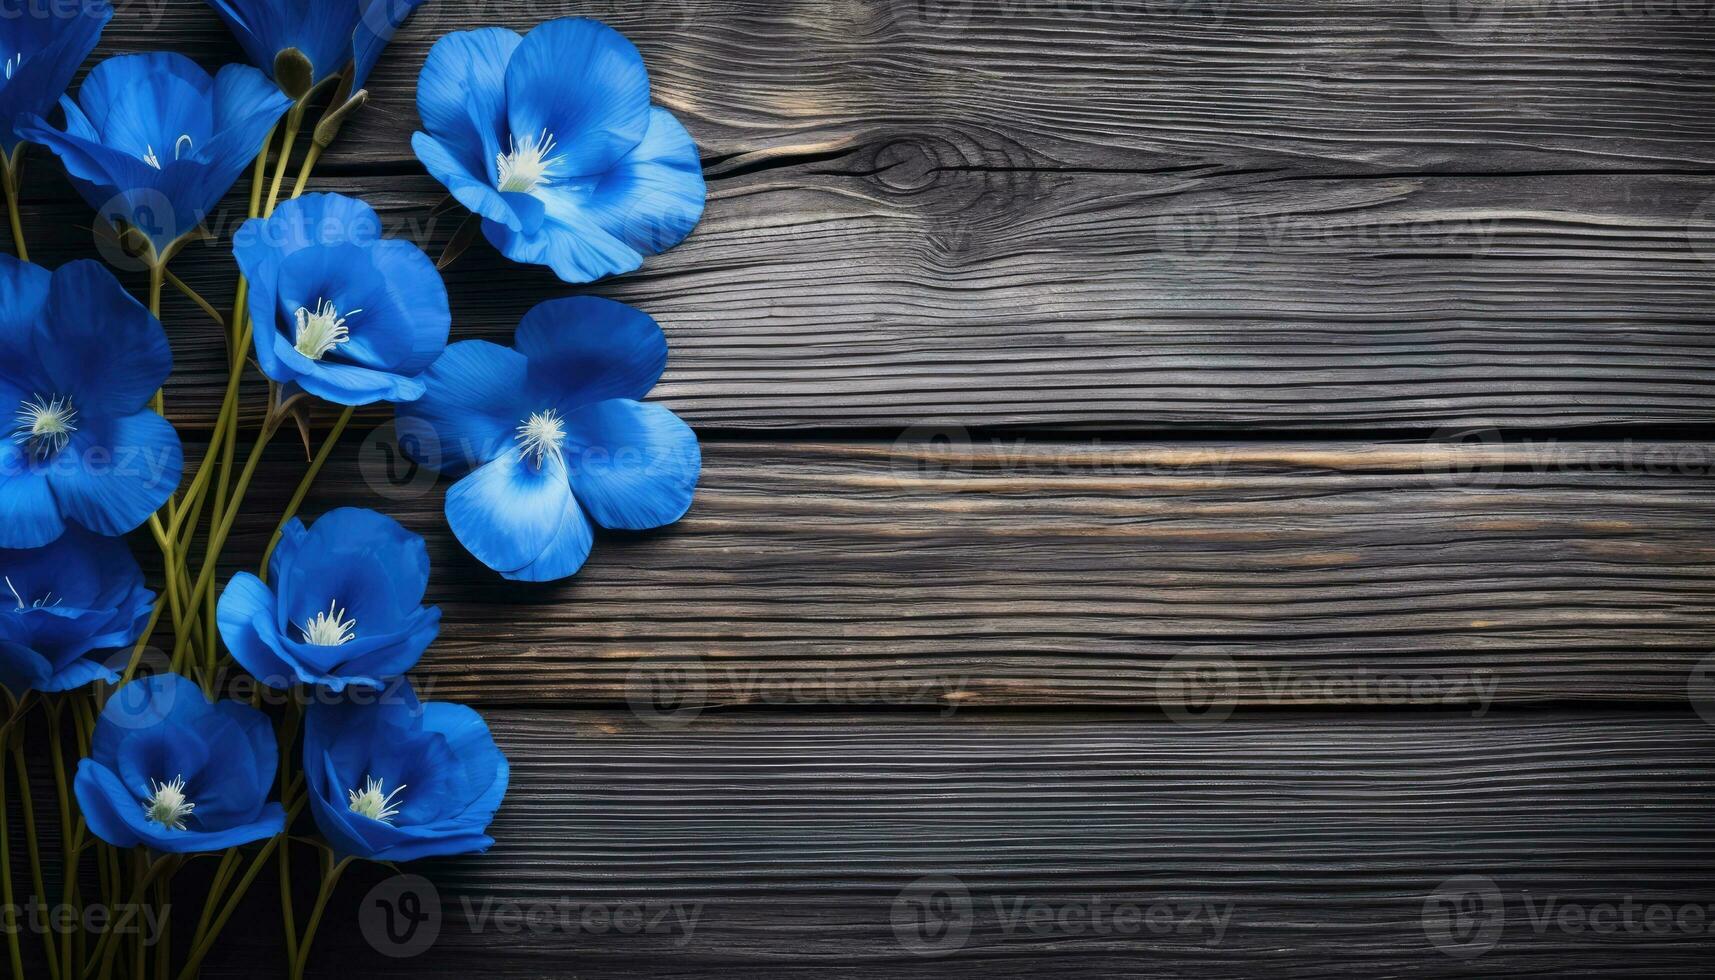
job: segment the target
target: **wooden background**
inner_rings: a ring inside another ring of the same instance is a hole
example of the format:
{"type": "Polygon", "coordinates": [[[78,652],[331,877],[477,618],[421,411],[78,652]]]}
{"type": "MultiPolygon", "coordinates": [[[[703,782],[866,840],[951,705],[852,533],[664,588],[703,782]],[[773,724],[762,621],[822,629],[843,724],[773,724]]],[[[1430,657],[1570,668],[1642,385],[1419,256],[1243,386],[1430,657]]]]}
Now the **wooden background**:
{"type": "MultiPolygon", "coordinates": [[[[307,509],[372,502],[429,538],[446,628],[416,677],[431,695],[479,705],[514,763],[491,854],[428,865],[444,914],[438,943],[413,959],[365,940],[367,871],[348,879],[310,971],[321,976],[687,977],[1708,975],[1711,926],[1603,932],[1541,917],[1544,906],[1713,906],[1715,490],[1715,6],[1635,0],[691,0],[504,3],[428,0],[382,60],[365,110],[330,152],[314,186],[364,195],[400,235],[437,254],[463,217],[410,155],[415,76],[433,39],[453,29],[581,14],[609,20],[644,51],[656,96],[698,139],[710,184],[709,212],[692,239],[633,275],[587,288],[657,316],[673,348],[659,398],[699,428],[707,461],[696,506],[680,525],[648,536],[605,535],[574,582],[532,589],[504,583],[458,550],[440,516],[443,487],[399,460],[381,412],[355,426],[307,509]],[[1091,902],[1226,911],[1224,932],[1075,930],[1091,902]],[[1478,932],[1498,912],[1492,944],[1437,943],[1438,910],[1476,881],[1478,932]],[[521,933],[467,915],[532,908],[572,912],[521,933]],[[1058,917],[1037,931],[1012,915],[1034,903],[1058,917]],[[653,926],[602,929],[589,908],[653,926]]],[[[447,274],[458,336],[506,341],[523,310],[570,289],[477,243],[447,274]]],[[[102,50],[176,48],[211,66],[242,57],[217,18],[196,0],[125,3],[102,50]]],[[[168,400],[189,444],[211,420],[221,359],[218,334],[175,296],[167,312],[179,367],[168,400]]],[[[85,207],[38,156],[30,205],[48,263],[91,253],[85,207]]],[[[273,890],[262,888],[208,976],[270,976],[273,890]]],[[[229,297],[235,268],[222,247],[195,246],[177,270],[207,295],[229,297]]],[[[279,504],[303,462],[286,446],[268,461],[260,504],[279,504]]],[[[264,517],[232,545],[236,565],[256,561],[264,517]]]]}

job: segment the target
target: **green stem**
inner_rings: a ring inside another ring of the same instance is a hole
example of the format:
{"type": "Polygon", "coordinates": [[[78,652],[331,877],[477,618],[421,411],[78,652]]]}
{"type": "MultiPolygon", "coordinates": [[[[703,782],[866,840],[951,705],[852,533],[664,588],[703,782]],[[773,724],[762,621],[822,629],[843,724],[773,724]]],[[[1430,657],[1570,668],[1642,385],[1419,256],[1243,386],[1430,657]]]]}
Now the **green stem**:
{"type": "Polygon", "coordinates": [[[196,291],[169,270],[165,270],[166,281],[191,300],[206,314],[225,330],[226,326],[226,319],[217,309],[196,291]]]}
{"type": "MultiPolygon", "coordinates": [[[[9,749],[18,781],[19,804],[25,830],[25,839],[28,852],[33,895],[37,901],[44,902],[49,901],[44,879],[32,794],[30,787],[28,769],[21,740],[13,739],[9,749]]],[[[58,980],[60,973],[56,944],[51,930],[44,930],[43,936],[50,978],[58,980]]]]}
{"type": "Polygon", "coordinates": [[[307,964],[309,950],[326,907],[337,885],[338,880],[354,858],[347,857],[341,859],[330,868],[325,869],[317,899],[310,917],[307,922],[304,934],[296,947],[297,957],[295,966],[291,975],[293,980],[302,980],[307,964]]]}
{"type": "MultiPolygon", "coordinates": [[[[285,839],[285,830],[270,839],[254,857],[250,867],[231,894],[205,936],[195,946],[176,980],[194,980],[201,963],[218,939],[221,932],[259,873],[273,855],[273,851],[285,839]]],[[[304,804],[302,800],[287,810],[285,826],[289,828],[304,804]]]]}
{"type": "MultiPolygon", "coordinates": [[[[15,916],[17,907],[14,897],[11,862],[11,838],[8,823],[8,804],[4,766],[0,766],[0,899],[3,899],[6,913],[15,916]]],[[[20,937],[21,928],[15,919],[6,930],[7,950],[13,978],[25,977],[22,964],[20,937]]]]}
{"type": "MultiPolygon", "coordinates": [[[[127,904],[131,906],[139,905],[143,894],[149,885],[171,865],[176,866],[178,855],[164,855],[138,874],[127,904]]],[[[115,938],[117,930],[109,929],[98,943],[96,952],[100,953],[99,965],[99,975],[102,980],[107,980],[111,977],[114,958],[120,944],[115,938]]],[[[143,858],[141,849],[137,854],[140,862],[143,858]]]]}
{"type": "Polygon", "coordinates": [[[270,216],[276,207],[283,180],[290,160],[306,109],[306,102],[301,99],[287,112],[286,127],[267,199],[267,205],[261,216],[270,216]]]}
{"type": "MultiPolygon", "coordinates": [[[[232,498],[223,511],[217,511],[220,519],[214,523],[205,551],[204,561],[199,573],[188,605],[194,608],[202,603],[212,584],[218,558],[232,527],[243,499],[266,446],[279,427],[281,419],[271,417],[265,420],[248,457],[243,471],[233,489],[232,498]]],[[[174,659],[180,657],[189,642],[189,637],[181,634],[175,641],[174,659]]]]}
{"type": "MultiPolygon", "coordinates": [[[[0,185],[3,185],[15,254],[22,261],[30,261],[23,231],[19,201],[20,192],[18,175],[15,161],[8,157],[0,168],[0,185]]],[[[18,151],[21,155],[22,149],[21,145],[18,151]]]]}
{"type": "Polygon", "coordinates": [[[300,481],[294,494],[288,503],[277,526],[270,539],[263,557],[259,573],[262,580],[267,581],[269,560],[283,534],[285,526],[296,515],[315,479],[324,465],[335,445],[353,418],[355,407],[347,406],[332,427],[300,481]]]}

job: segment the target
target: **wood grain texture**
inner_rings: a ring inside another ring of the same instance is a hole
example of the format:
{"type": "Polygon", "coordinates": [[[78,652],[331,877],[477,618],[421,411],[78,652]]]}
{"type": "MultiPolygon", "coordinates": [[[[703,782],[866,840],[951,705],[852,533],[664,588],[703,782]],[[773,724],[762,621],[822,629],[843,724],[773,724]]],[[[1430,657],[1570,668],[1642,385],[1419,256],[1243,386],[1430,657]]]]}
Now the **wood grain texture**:
{"type": "MultiPolygon", "coordinates": [[[[571,582],[530,588],[503,581],[469,557],[449,535],[433,477],[400,465],[384,434],[337,451],[304,512],[369,500],[429,539],[434,571],[429,597],[444,608],[443,632],[417,673],[441,697],[486,703],[881,704],[1199,704],[1206,700],[1343,705],[1365,700],[1463,703],[1559,697],[1685,699],[1692,668],[1706,656],[1715,589],[1707,527],[1715,515],[1714,446],[1698,443],[1639,445],[1164,445],[976,439],[948,444],[940,433],[898,443],[709,444],[697,502],[683,522],[653,535],[602,534],[585,569],[571,582]]],[[[301,449],[264,467],[253,507],[276,512],[301,467],[301,449]]],[[[246,565],[261,556],[263,525],[234,536],[228,552],[246,565]]]]}
{"type": "MultiPolygon", "coordinates": [[[[591,16],[612,24],[639,45],[650,70],[654,100],[682,116],[709,156],[755,164],[904,139],[944,139],[979,166],[1147,169],[1169,161],[1283,165],[1310,171],[1387,167],[1465,172],[1528,169],[1614,170],[1707,168],[1715,162],[1715,123],[1702,108],[1715,93],[1715,24],[1704,5],[1538,0],[1493,5],[1361,0],[1332,6],[1309,0],[679,0],[547,0],[529,5],[430,3],[419,8],[382,59],[369,84],[380,105],[340,143],[333,160],[393,163],[409,159],[416,77],[431,43],[446,32],[495,23],[521,29],[557,16],[591,16]]],[[[109,51],[173,45],[210,60],[239,58],[223,27],[197,0],[152,0],[132,4],[106,33],[109,51]]]]}
{"type": "MultiPolygon", "coordinates": [[[[813,4],[669,2],[531,6],[527,11],[425,4],[381,64],[373,103],[343,135],[321,188],[360,194],[382,208],[393,231],[438,252],[463,214],[430,215],[445,193],[409,156],[415,73],[433,36],[493,19],[520,25],[565,12],[605,17],[636,38],[653,68],[657,99],[681,114],[703,146],[713,195],[704,225],[684,245],[623,280],[594,287],[661,318],[674,353],[660,396],[703,429],[884,428],[926,423],[1224,430],[1696,424],[1711,420],[1715,370],[1707,325],[1715,320],[1715,125],[1701,108],[1715,92],[1715,19],[1624,3],[1482,6],[1472,24],[1438,30],[1437,4],[1198,3],[1058,5],[1034,0],[813,4]]],[[[525,309],[569,290],[544,270],[512,266],[481,242],[449,273],[457,336],[506,339],[525,309]]],[[[197,0],[127,10],[107,34],[110,50],[160,45],[162,35],[212,61],[235,55],[223,25],[197,0]]],[[[171,404],[187,425],[211,419],[219,345],[188,302],[169,307],[181,367],[171,404]]],[[[230,295],[232,266],[221,247],[192,248],[179,272],[213,298],[230,295]]],[[[86,209],[57,177],[41,177],[36,227],[87,226],[86,209]]],[[[50,262],[90,254],[87,233],[55,230],[36,250],[50,262]]],[[[213,222],[230,233],[241,204],[213,222]]]]}
{"type": "MultiPolygon", "coordinates": [[[[1419,712],[1327,716],[1242,714],[1219,726],[1192,729],[1149,717],[974,715],[951,722],[931,716],[750,713],[663,732],[624,715],[494,710],[488,716],[513,765],[511,793],[494,826],[492,852],[420,869],[436,881],[444,910],[439,942],[419,960],[378,956],[350,926],[377,871],[353,872],[330,919],[348,925],[319,939],[314,961],[320,976],[458,974],[504,977],[845,977],[1330,977],[1654,977],[1707,975],[1706,931],[1608,932],[1533,926],[1532,911],[1623,903],[1709,908],[1715,863],[1707,832],[1707,802],[1715,780],[1715,729],[1691,715],[1595,710],[1509,713],[1483,719],[1419,712]],[[1496,946],[1475,958],[1454,959],[1431,945],[1424,917],[1430,895],[1459,875],[1482,875],[1499,890],[1506,918],[1496,946]],[[1226,910],[1226,931],[1098,935],[1049,924],[1042,933],[1007,918],[1042,903],[1076,921],[1091,901],[1226,910]],[[969,936],[939,957],[914,956],[896,931],[900,895],[925,876],[952,880],[970,895],[969,936]],[[588,907],[687,912],[694,929],[582,932],[577,924],[588,907]],[[536,930],[469,929],[465,904],[516,925],[523,909],[545,908],[536,930]]],[[[215,977],[255,975],[240,937],[215,977]]]]}
{"type": "MultiPolygon", "coordinates": [[[[695,425],[735,430],[905,426],[932,423],[1247,429],[1432,428],[1449,425],[1549,426],[1704,422],[1715,416],[1715,207],[1715,178],[1618,176],[1292,180],[1257,177],[952,173],[928,188],[890,187],[886,176],[823,176],[802,169],[719,181],[702,229],[638,274],[591,289],[651,312],[667,330],[673,357],[658,395],[695,425]]],[[[568,290],[546,270],[510,265],[482,241],[447,273],[457,337],[508,342],[523,312],[568,290]]],[[[166,313],[179,363],[168,401],[177,419],[193,427],[213,420],[225,360],[218,331],[187,301],[171,296],[166,313]]],[[[439,254],[463,213],[432,213],[440,185],[423,178],[339,178],[324,185],[359,194],[380,208],[391,232],[439,254]]],[[[33,210],[36,227],[57,228],[34,248],[49,264],[92,254],[81,203],[58,198],[33,210]]],[[[182,277],[225,309],[235,269],[223,246],[194,245],[177,264],[182,277]]],[[[226,211],[214,223],[230,232],[243,212],[226,211]]]]}

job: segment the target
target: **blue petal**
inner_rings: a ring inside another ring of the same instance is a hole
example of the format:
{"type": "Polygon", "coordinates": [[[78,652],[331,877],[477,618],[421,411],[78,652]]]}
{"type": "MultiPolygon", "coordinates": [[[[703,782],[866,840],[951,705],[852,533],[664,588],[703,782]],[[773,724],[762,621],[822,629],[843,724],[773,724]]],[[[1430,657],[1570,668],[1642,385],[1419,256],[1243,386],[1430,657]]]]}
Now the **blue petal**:
{"type": "Polygon", "coordinates": [[[401,446],[419,463],[453,475],[497,457],[515,445],[515,429],[527,415],[527,359],[517,351],[484,341],[464,341],[450,345],[442,355],[420,378],[426,389],[422,399],[398,407],[396,427],[401,446]]]}
{"type": "Polygon", "coordinates": [[[546,549],[535,560],[519,569],[499,573],[506,579],[517,581],[540,582],[556,581],[574,575],[586,562],[593,545],[593,528],[581,505],[574,496],[568,495],[559,529],[546,549]]]}
{"type": "Polygon", "coordinates": [[[260,150],[262,138],[292,103],[262,72],[245,65],[225,65],[214,76],[211,93],[216,131],[221,135],[234,134],[234,146],[198,153],[202,160],[212,162],[221,154],[230,153],[238,155],[242,166],[248,166],[260,150]]]}
{"type": "Polygon", "coordinates": [[[445,508],[450,528],[468,551],[490,568],[503,572],[517,570],[539,558],[557,538],[571,493],[564,464],[554,453],[545,456],[540,467],[523,460],[519,452],[509,452],[475,470],[452,487],[446,495],[445,508]]]}
{"type": "Polygon", "coordinates": [[[360,0],[359,19],[352,38],[354,68],[352,89],[361,89],[379,57],[398,29],[424,0],[360,0]]]}
{"type": "Polygon", "coordinates": [[[579,284],[636,270],[642,263],[642,255],[601,228],[590,215],[577,208],[557,208],[560,198],[551,195],[542,197],[547,218],[534,235],[527,235],[492,220],[483,220],[484,236],[504,255],[515,262],[548,266],[563,282],[579,284]]]}
{"type": "Polygon", "coordinates": [[[529,375],[535,389],[554,392],[565,410],[611,398],[641,399],[655,386],[667,363],[668,345],[656,320],[630,306],[598,297],[578,296],[540,302],[525,315],[515,335],[515,348],[529,358],[529,375]]]}
{"type": "Polygon", "coordinates": [[[117,768],[124,743],[131,734],[163,727],[191,728],[212,709],[198,685],[177,673],[162,673],[138,678],[117,689],[104,704],[93,738],[90,757],[102,765],[117,768]]]}
{"type": "MultiPolygon", "coordinates": [[[[418,112],[425,128],[446,156],[445,168],[455,168],[468,179],[492,188],[494,181],[494,161],[507,126],[505,106],[507,65],[522,40],[516,32],[498,26],[450,33],[434,42],[419,76],[417,91],[418,112]]],[[[445,182],[434,164],[429,169],[445,182]]],[[[467,201],[466,206],[482,212],[467,201]]]]}
{"type": "Polygon", "coordinates": [[[642,58],[630,41],[610,27],[585,17],[551,20],[534,28],[515,49],[506,68],[505,81],[509,131],[514,137],[533,137],[546,132],[556,139],[554,174],[561,177],[603,173],[641,141],[648,124],[649,82],[642,58]]]}
{"type": "Polygon", "coordinates": [[[357,11],[353,3],[324,3],[295,0],[209,0],[210,4],[228,25],[256,66],[271,72],[278,52],[295,47],[310,61],[317,81],[341,69],[351,58],[352,33],[357,24],[357,11]]]}
{"type": "Polygon", "coordinates": [[[429,577],[429,560],[423,539],[387,516],[371,510],[347,507],[325,513],[311,526],[306,540],[300,545],[290,566],[274,581],[288,623],[303,623],[336,602],[360,625],[360,635],[387,631],[408,617],[421,603],[429,577]]]}
{"type": "Polygon", "coordinates": [[[412,135],[412,148],[429,173],[444,185],[457,200],[475,214],[514,230],[521,228],[521,221],[505,198],[492,186],[484,180],[472,175],[453,155],[446,144],[427,134],[419,132],[412,135]]]}
{"type": "Polygon", "coordinates": [[[54,394],[69,395],[81,417],[128,415],[141,409],[166,380],[172,368],[172,355],[162,324],[126,291],[103,265],[89,259],[67,263],[52,274],[51,291],[45,313],[37,327],[36,351],[56,385],[54,394]]]}
{"type": "Polygon", "coordinates": [[[217,624],[222,638],[235,661],[261,683],[274,688],[288,688],[297,678],[297,670],[284,660],[279,649],[279,639],[274,620],[275,596],[259,579],[247,572],[236,573],[221,594],[217,607],[217,624]]]}
{"type": "Polygon", "coordinates": [[[20,261],[8,255],[0,255],[0,414],[0,418],[13,419],[18,401],[37,392],[45,381],[35,353],[35,327],[43,319],[52,275],[41,267],[20,261]]]}
{"type": "Polygon", "coordinates": [[[9,439],[0,441],[0,548],[32,548],[44,546],[59,538],[66,529],[44,469],[33,465],[21,446],[9,439]]]}
{"type": "Polygon", "coordinates": [[[111,684],[120,681],[120,674],[98,660],[83,658],[74,661],[40,683],[39,689],[46,693],[56,693],[78,689],[99,679],[111,684]]]}
{"type": "Polygon", "coordinates": [[[660,405],[612,398],[577,410],[566,417],[566,460],[574,493],[598,524],[609,529],[643,530],[663,526],[678,520],[690,506],[701,467],[700,447],[692,430],[673,413],[660,405]]]}
{"type": "Polygon", "coordinates": [[[377,402],[408,403],[421,397],[425,389],[420,381],[366,368],[323,361],[310,370],[297,376],[296,383],[309,393],[332,403],[353,406],[369,405],[377,402]]]}
{"type": "Polygon", "coordinates": [[[188,58],[172,51],[113,56],[96,65],[79,88],[78,104],[105,145],[141,160],[151,149],[162,163],[174,159],[180,135],[190,135],[193,147],[203,145],[217,129],[209,97],[215,84],[208,74],[188,58]]]}
{"type": "Polygon", "coordinates": [[[61,512],[90,530],[107,535],[120,535],[135,529],[160,508],[179,485],[184,461],[178,435],[169,422],[151,410],[113,419],[92,419],[80,427],[65,450],[54,457],[44,469],[61,512]]]}
{"type": "Polygon", "coordinates": [[[33,37],[12,37],[6,55],[22,54],[22,60],[0,90],[0,147],[9,155],[19,142],[13,126],[23,114],[45,115],[65,91],[76,71],[98,42],[101,32],[114,13],[106,2],[77,3],[71,10],[48,8],[42,11],[46,16],[6,17],[3,26],[9,34],[19,30],[33,37]]]}
{"type": "Polygon", "coordinates": [[[602,228],[644,254],[658,254],[682,242],[696,226],[705,208],[706,188],[697,147],[682,125],[667,110],[652,107],[644,140],[599,179],[582,205],[602,228]]]}
{"type": "Polygon", "coordinates": [[[26,692],[39,689],[50,678],[51,666],[44,657],[22,643],[0,638],[0,685],[16,698],[26,692]]]}

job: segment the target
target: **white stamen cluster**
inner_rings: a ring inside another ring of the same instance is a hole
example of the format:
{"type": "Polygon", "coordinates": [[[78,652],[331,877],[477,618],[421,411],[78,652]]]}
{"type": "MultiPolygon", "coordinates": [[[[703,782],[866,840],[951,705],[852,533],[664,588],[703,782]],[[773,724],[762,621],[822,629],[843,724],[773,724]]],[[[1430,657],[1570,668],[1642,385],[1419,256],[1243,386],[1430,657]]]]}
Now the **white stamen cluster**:
{"type": "Polygon", "coordinates": [[[361,792],[355,789],[348,790],[349,809],[353,812],[383,822],[390,822],[399,812],[400,806],[395,804],[396,797],[407,785],[401,784],[390,792],[383,794],[384,780],[366,776],[364,788],[361,792]]]}
{"type": "Polygon", "coordinates": [[[559,457],[565,437],[564,421],[557,410],[550,409],[543,412],[536,412],[516,428],[517,439],[520,444],[520,459],[530,460],[533,456],[533,463],[539,468],[548,453],[559,457]]]}
{"type": "Polygon", "coordinates": [[[184,792],[186,782],[181,774],[169,782],[150,781],[151,796],[144,804],[146,818],[170,829],[182,831],[186,829],[185,819],[193,813],[196,804],[185,799],[184,792]]]}
{"type": "Polygon", "coordinates": [[[342,318],[331,301],[320,299],[314,310],[301,306],[296,312],[296,322],[295,349],[312,360],[319,360],[330,351],[349,341],[349,331],[346,325],[347,319],[360,313],[361,309],[351,310],[342,318]]]}
{"type": "Polygon", "coordinates": [[[39,459],[44,459],[63,450],[76,430],[77,412],[65,396],[45,397],[39,394],[21,404],[16,415],[16,427],[13,437],[14,442],[24,446],[39,459]]]}
{"type": "Polygon", "coordinates": [[[550,185],[557,175],[552,172],[560,159],[552,154],[557,145],[553,136],[544,130],[539,136],[509,137],[509,152],[496,154],[496,168],[498,180],[498,189],[502,192],[531,193],[540,187],[550,185]]]}
{"type": "Polygon", "coordinates": [[[354,639],[356,624],[355,619],[346,620],[346,610],[337,608],[337,601],[333,601],[327,612],[321,613],[307,620],[301,628],[306,643],[319,646],[340,646],[354,639]]]}

